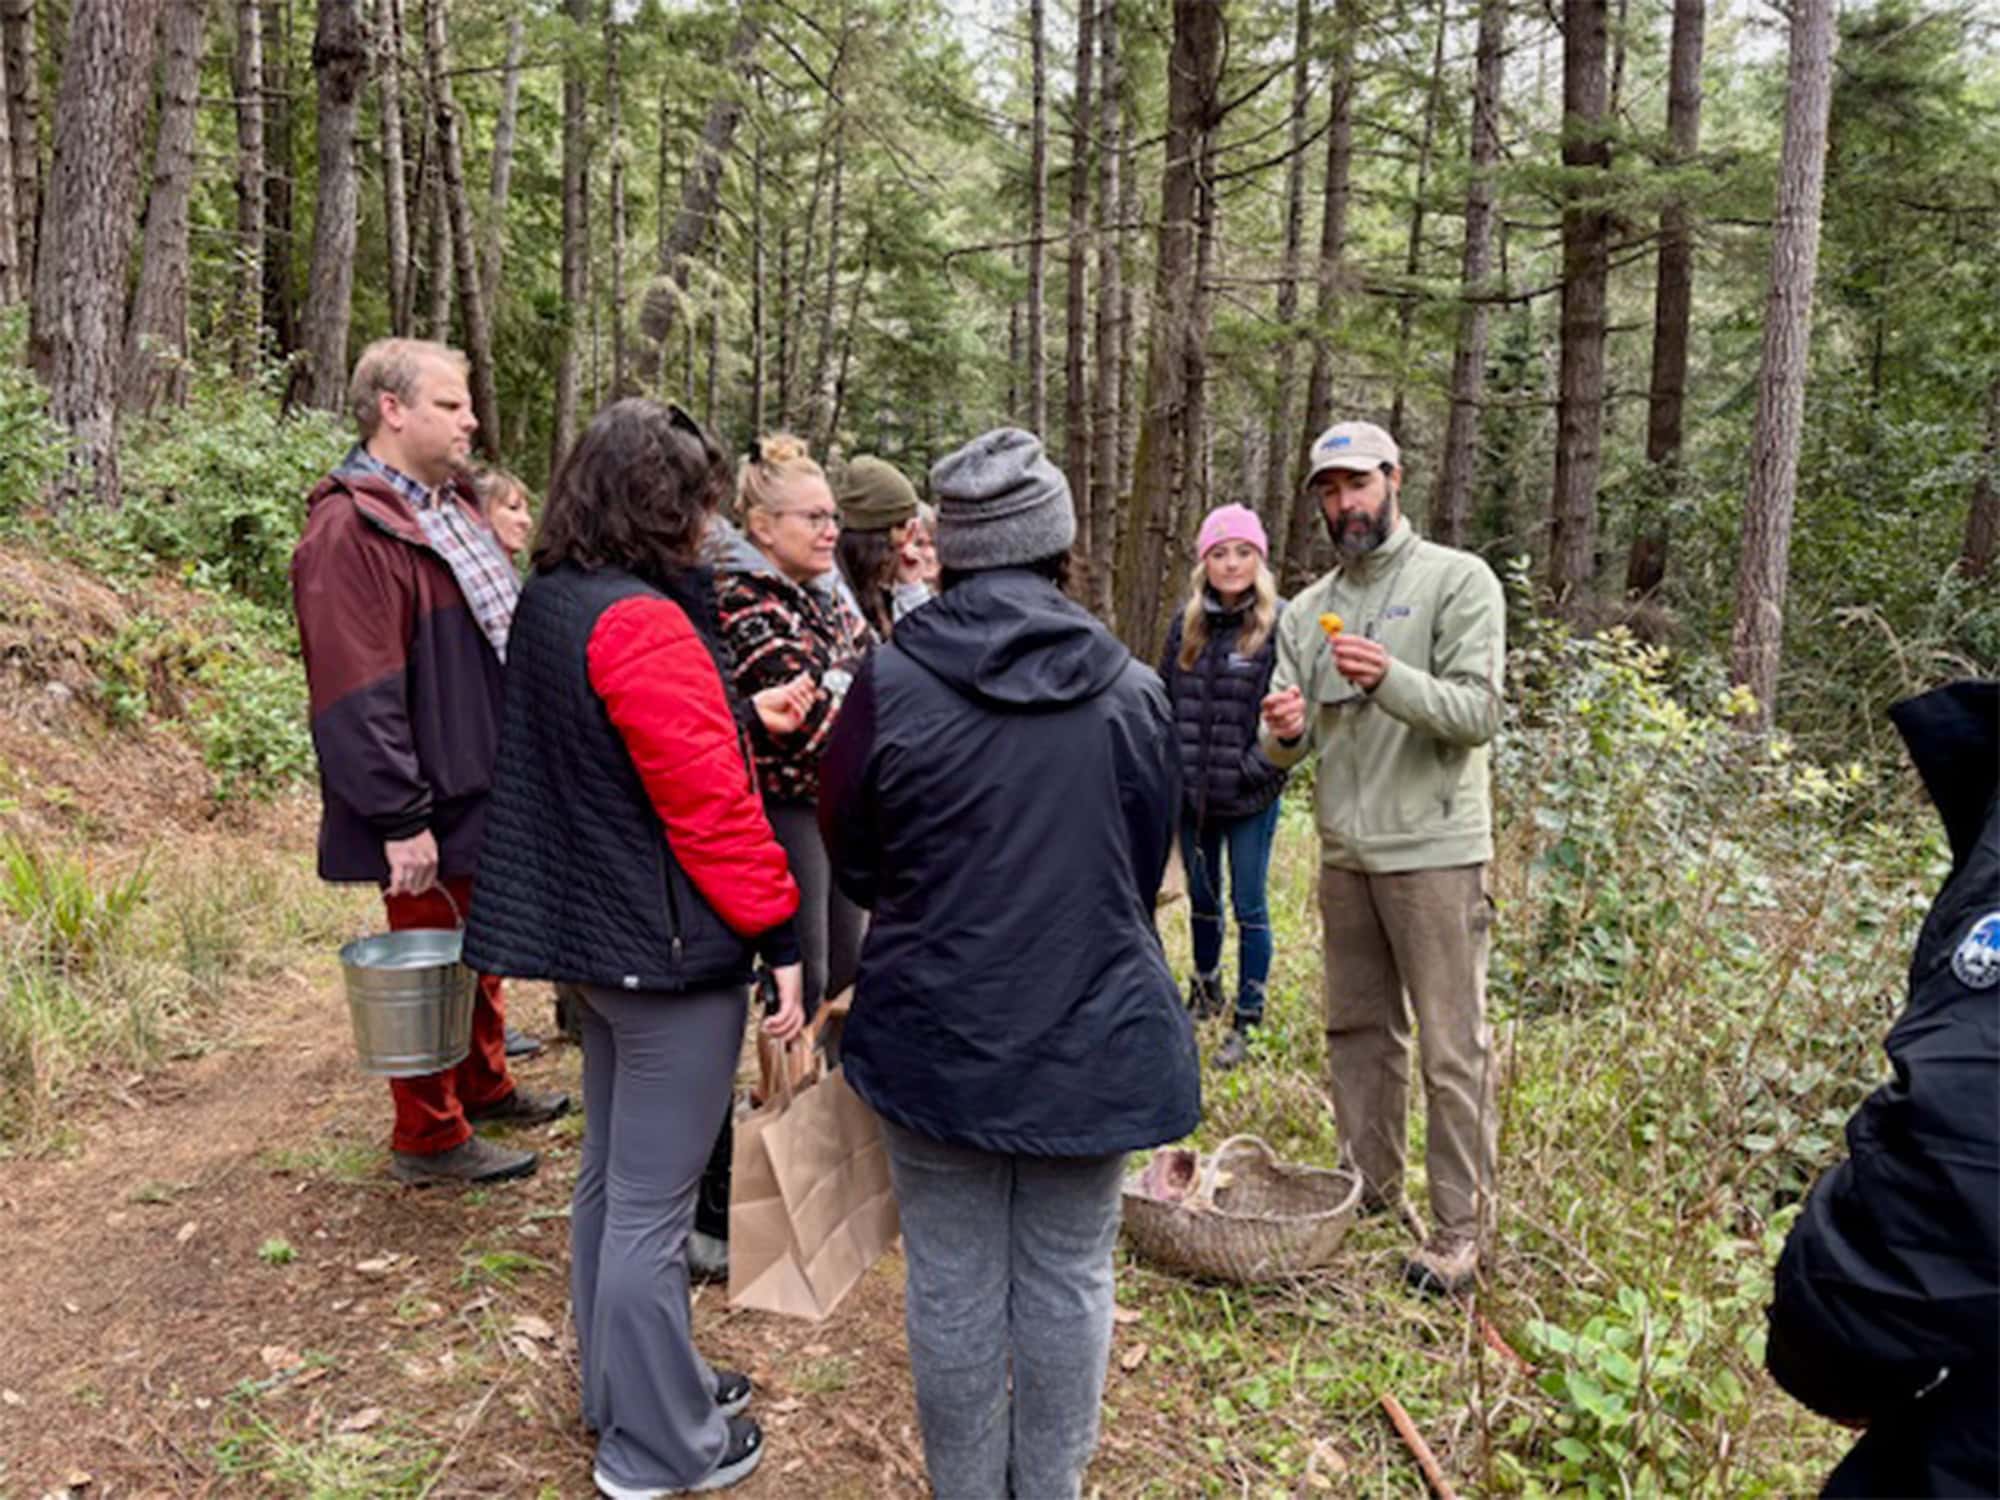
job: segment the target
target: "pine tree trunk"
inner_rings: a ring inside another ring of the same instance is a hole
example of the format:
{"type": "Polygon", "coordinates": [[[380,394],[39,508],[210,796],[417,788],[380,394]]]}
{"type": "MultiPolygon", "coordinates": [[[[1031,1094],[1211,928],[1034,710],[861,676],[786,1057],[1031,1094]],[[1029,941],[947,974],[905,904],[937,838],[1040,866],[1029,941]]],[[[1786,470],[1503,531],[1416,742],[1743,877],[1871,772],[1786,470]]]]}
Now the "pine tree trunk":
{"type": "Polygon", "coordinates": [[[524,15],[520,3],[511,5],[508,16],[508,39],[503,70],[501,103],[495,126],[489,172],[488,210],[480,260],[481,297],[490,321],[494,319],[499,302],[517,125],[524,42],[524,15]]]}
{"type": "Polygon", "coordinates": [[[235,51],[232,68],[237,144],[235,184],[236,206],[236,263],[230,312],[230,366],[237,377],[248,377],[262,353],[262,289],[264,282],[265,225],[264,67],[262,37],[262,10],[259,0],[235,0],[235,51]]]}
{"type": "Polygon", "coordinates": [[[1737,586],[1731,656],[1731,681],[1748,688],[1756,699],[1755,725],[1770,726],[1778,682],[1791,529],[1804,410],[1804,391],[1821,220],[1835,34],[1833,0],[1795,0],[1792,12],[1788,82],[1776,204],[1771,275],[1737,586]]]}
{"type": "Polygon", "coordinates": [[[368,70],[367,38],[358,0],[319,0],[313,59],[318,81],[318,176],[311,269],[303,325],[307,370],[307,401],[329,411],[345,411],[348,382],[348,346],[354,254],[359,206],[359,181],[355,159],[355,135],[361,92],[368,70]]]}
{"type": "MultiPolygon", "coordinates": [[[[581,60],[573,50],[564,70],[563,96],[561,287],[564,319],[556,382],[556,402],[550,460],[551,472],[558,468],[574,444],[579,431],[580,366],[578,349],[579,333],[585,316],[587,237],[586,205],[588,88],[581,60]]],[[[567,15],[579,38],[589,21],[590,0],[567,0],[567,15]]]]}
{"type": "Polygon", "coordinates": [[[23,279],[20,271],[21,245],[15,210],[15,186],[11,145],[12,113],[8,105],[9,93],[7,48],[0,42],[0,307],[10,306],[22,299],[23,279]]]}
{"type": "MultiPolygon", "coordinates": [[[[791,335],[792,318],[788,315],[791,306],[792,284],[790,242],[791,232],[789,222],[781,224],[778,247],[778,279],[777,298],[778,316],[776,361],[777,381],[777,405],[775,426],[782,427],[788,425],[791,409],[793,341],[791,335]]],[[[761,425],[757,428],[759,435],[768,429],[761,425]]]]}
{"type": "Polygon", "coordinates": [[[1465,545],[1475,465],[1488,337],[1489,307],[1482,299],[1492,264],[1495,194],[1493,175],[1499,161],[1503,68],[1508,0],[1481,0],[1475,69],[1475,82],[1461,277],[1463,303],[1460,310],[1440,479],[1431,509],[1429,534],[1433,540],[1455,548],[1465,545]]]}
{"type": "Polygon", "coordinates": [[[1045,0],[1029,0],[1031,67],[1030,216],[1028,256],[1027,356],[1028,366],[1028,428],[1039,436],[1045,434],[1047,417],[1046,364],[1044,345],[1046,301],[1046,251],[1045,244],[1048,186],[1046,85],[1045,0]]]}
{"type": "MultiPolygon", "coordinates": [[[[1678,491],[1692,300],[1693,234],[1687,203],[1676,194],[1662,206],[1647,435],[1650,492],[1629,552],[1625,590],[1634,597],[1650,596],[1664,580],[1669,550],[1669,517],[1678,491]]],[[[1681,170],[1695,157],[1699,142],[1702,63],[1706,0],[1675,0],[1670,57],[1668,108],[1668,167],[1681,170]]]]}
{"type": "Polygon", "coordinates": [[[265,184],[264,319],[278,355],[288,357],[299,348],[299,318],[294,267],[295,235],[295,171],[293,159],[292,39],[293,13],[291,0],[264,0],[264,135],[266,150],[263,178],[265,184]]]}
{"type": "Polygon", "coordinates": [[[1088,390],[1090,145],[1096,41],[1095,28],[1097,0],[1081,0],[1079,7],[1068,187],[1068,240],[1064,351],[1065,361],[1064,448],[1066,469],[1078,522],[1077,550],[1089,570],[1095,514],[1092,508],[1090,410],[1088,390]]]}
{"type": "Polygon", "coordinates": [[[448,208],[460,315],[470,370],[470,393],[478,425],[474,443],[491,460],[503,450],[490,329],[481,290],[475,225],[457,112],[446,64],[445,0],[426,0],[426,56],[438,138],[442,188],[448,208]]]}
{"type": "Polygon", "coordinates": [[[395,336],[405,336],[409,332],[412,307],[409,202],[402,109],[403,19],[402,0],[380,0],[376,40],[378,96],[380,108],[386,254],[388,263],[390,328],[395,336]]]}
{"type": "Polygon", "coordinates": [[[1279,577],[1284,573],[1284,549],[1289,537],[1290,510],[1298,487],[1291,482],[1291,454],[1288,442],[1296,396],[1297,345],[1293,329],[1297,317],[1304,215],[1307,115],[1310,102],[1310,69],[1312,0],[1298,0],[1295,11],[1292,98],[1286,169],[1283,252],[1273,317],[1278,326],[1277,365],[1273,402],[1263,441],[1262,512],[1273,547],[1271,567],[1279,577]]]}
{"type": "Polygon", "coordinates": [[[1572,620],[1584,617],[1595,577],[1596,511],[1604,405],[1609,216],[1604,206],[1610,166],[1607,106],[1607,9],[1605,0],[1564,0],[1564,117],[1562,159],[1567,172],[1563,218],[1563,276],[1556,463],[1551,505],[1549,588],[1559,608],[1572,620]]]}
{"type": "Polygon", "coordinates": [[[1120,317],[1128,302],[1123,286],[1122,248],[1124,203],[1121,188],[1121,94],[1120,25],[1116,0],[1105,0],[1097,24],[1100,73],[1098,96],[1098,213],[1095,394],[1093,432],[1090,606],[1108,626],[1116,623],[1115,565],[1119,524],[1123,509],[1121,457],[1123,353],[1128,327],[1120,317]]]}
{"type": "Polygon", "coordinates": [[[836,105],[832,142],[832,170],[826,242],[827,253],[823,296],[811,386],[813,411],[809,429],[824,446],[831,419],[834,346],[837,319],[838,275],[841,260],[847,136],[845,110],[836,105]]]}
{"type": "Polygon", "coordinates": [[[765,175],[763,142],[760,136],[754,147],[752,178],[752,275],[750,321],[750,429],[753,434],[764,430],[766,397],[765,320],[767,259],[765,249],[765,175]]]}
{"type": "Polygon", "coordinates": [[[5,71],[4,107],[8,117],[8,156],[0,159],[0,173],[11,174],[17,281],[24,295],[34,276],[36,243],[42,188],[40,139],[41,121],[40,83],[34,0],[0,0],[0,51],[4,51],[5,71]]]}
{"type": "Polygon", "coordinates": [[[168,0],[162,22],[160,96],[152,182],[145,222],[138,284],[126,330],[123,399],[126,409],[146,413],[159,403],[184,404],[188,372],[189,210],[194,178],[197,93],[206,35],[207,0],[168,0]]]}
{"type": "Polygon", "coordinates": [[[1220,205],[1215,189],[1215,140],[1212,127],[1203,133],[1199,172],[1193,318],[1186,347],[1187,369],[1186,420],[1181,430],[1181,504],[1176,513],[1176,523],[1167,537],[1166,556],[1170,570],[1190,547],[1201,516],[1210,508],[1213,485],[1213,427],[1209,407],[1208,348],[1211,327],[1219,236],[1220,205]]]}
{"type": "Polygon", "coordinates": [[[605,79],[609,169],[608,190],[611,237],[610,258],[610,324],[612,359],[612,392],[615,399],[633,393],[625,339],[626,303],[624,270],[627,256],[627,214],[622,114],[621,29],[607,8],[605,23],[606,70],[605,79]]]}
{"type": "MultiPolygon", "coordinates": [[[[1330,84],[1327,164],[1325,171],[1320,239],[1316,269],[1316,295],[1313,342],[1314,353],[1308,381],[1305,416],[1297,455],[1301,465],[1315,436],[1330,424],[1332,405],[1332,338],[1337,308],[1340,264],[1345,250],[1353,154],[1353,107],[1356,90],[1352,42],[1347,33],[1352,21],[1351,0],[1333,12],[1332,27],[1336,40],[1336,57],[1330,84]]],[[[1284,588],[1294,594],[1320,572],[1324,525],[1316,504],[1301,496],[1294,504],[1285,550],[1284,588]]]]}
{"type": "Polygon", "coordinates": [[[117,427],[121,342],[119,321],[136,217],[134,212],[161,0],[74,0],[54,116],[54,142],[31,305],[30,361],[49,389],[51,414],[73,434],[75,459],[87,474],[73,474],[61,488],[65,500],[88,492],[101,507],[114,508],[120,503],[117,427]]]}
{"type": "Polygon", "coordinates": [[[427,336],[436,343],[451,344],[453,337],[452,309],[457,273],[444,175],[442,146],[437,134],[435,108],[426,108],[426,164],[424,212],[426,216],[428,301],[427,336]]]}
{"type": "Polygon", "coordinates": [[[1960,572],[1969,577],[1984,577],[1991,571],[1996,553],[2000,548],[2000,377],[1996,377],[1988,389],[1985,439],[1971,497],[1964,539],[1958,566],[1960,572]]]}
{"type": "Polygon", "coordinates": [[[1146,661],[1155,655],[1166,574],[1174,569],[1168,553],[1183,495],[1188,409],[1190,361],[1194,357],[1199,315],[1198,257],[1204,160],[1215,109],[1222,33],[1221,8],[1211,0],[1174,0],[1165,165],[1162,178],[1162,207],[1148,335],[1147,367],[1132,488],[1126,504],[1117,578],[1119,627],[1127,644],[1146,661]]]}
{"type": "Polygon", "coordinates": [[[1416,186],[1410,214],[1404,269],[1407,286],[1398,311],[1399,338],[1389,425],[1390,432],[1401,444],[1409,439],[1405,426],[1407,384],[1412,360],[1411,345],[1417,306],[1416,285],[1421,266],[1430,172],[1443,93],[1445,42],[1448,20],[1441,0],[1435,18],[1436,34],[1417,162],[1416,186]]]}

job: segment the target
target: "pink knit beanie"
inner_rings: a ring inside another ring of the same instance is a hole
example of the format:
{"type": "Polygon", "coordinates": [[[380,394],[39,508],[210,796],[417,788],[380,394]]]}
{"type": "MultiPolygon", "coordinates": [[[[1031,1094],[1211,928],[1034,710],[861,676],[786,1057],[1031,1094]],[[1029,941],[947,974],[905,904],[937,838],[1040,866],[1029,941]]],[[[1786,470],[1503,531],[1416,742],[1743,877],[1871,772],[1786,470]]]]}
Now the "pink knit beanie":
{"type": "Polygon", "coordinates": [[[1268,542],[1264,526],[1254,511],[1240,504],[1228,504],[1212,510],[1204,519],[1198,535],[1197,558],[1204,558],[1216,545],[1231,541],[1246,542],[1268,561],[1268,542]]]}

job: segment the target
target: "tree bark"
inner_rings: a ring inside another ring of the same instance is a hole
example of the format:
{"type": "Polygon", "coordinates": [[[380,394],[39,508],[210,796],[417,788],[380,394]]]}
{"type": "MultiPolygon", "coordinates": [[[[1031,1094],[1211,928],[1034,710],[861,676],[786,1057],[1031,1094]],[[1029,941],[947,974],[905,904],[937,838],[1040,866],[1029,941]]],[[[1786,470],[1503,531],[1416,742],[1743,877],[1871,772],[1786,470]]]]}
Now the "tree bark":
{"type": "MultiPolygon", "coordinates": [[[[1647,438],[1650,492],[1628,555],[1626,588],[1629,595],[1644,598],[1656,591],[1664,579],[1669,551],[1669,518],[1678,489],[1692,299],[1693,237],[1691,218],[1685,200],[1676,192],[1662,205],[1656,288],[1647,438]]],[[[1684,171],[1698,150],[1706,0],[1675,0],[1670,56],[1668,108],[1668,168],[1684,171]]]]}
{"type": "Polygon", "coordinates": [[[8,57],[4,42],[0,40],[0,307],[10,306],[22,299],[23,279],[20,270],[21,245],[15,210],[15,186],[11,144],[12,112],[9,106],[8,57]]]}
{"type": "Polygon", "coordinates": [[[230,365],[237,377],[248,377],[262,352],[262,290],[264,283],[265,223],[265,94],[261,0],[237,0],[235,11],[235,53],[232,65],[237,140],[236,193],[236,263],[230,315],[230,365]]]}
{"type": "Polygon", "coordinates": [[[265,0],[264,37],[264,115],[266,155],[263,177],[266,189],[264,272],[265,319],[279,356],[289,356],[299,348],[299,316],[294,268],[295,204],[291,47],[293,13],[291,0],[265,0]]]}
{"type": "Polygon", "coordinates": [[[1307,115],[1310,102],[1311,0],[1296,0],[1291,108],[1284,207],[1284,233],[1280,280],[1275,296],[1274,318],[1277,325],[1276,376],[1272,406],[1264,437],[1263,516],[1275,548],[1271,563],[1275,575],[1283,576],[1285,546],[1289,538],[1290,507],[1297,488],[1291,481],[1291,452],[1288,440],[1296,395],[1297,345],[1293,326],[1297,317],[1304,216],[1307,115]]]}
{"type": "Polygon", "coordinates": [[[1162,207],[1148,337],[1147,366],[1132,489],[1126,501],[1118,571],[1118,618],[1123,639],[1143,660],[1154,658],[1167,576],[1173,567],[1168,552],[1184,491],[1190,367],[1197,332],[1200,300],[1197,273],[1201,183],[1207,139],[1214,122],[1222,34],[1221,9],[1213,0],[1174,0],[1165,165],[1162,180],[1162,207]]]}
{"type": "Polygon", "coordinates": [[[1046,250],[1043,242],[1046,230],[1048,185],[1047,146],[1045,0],[1029,0],[1031,67],[1030,218],[1028,257],[1027,355],[1028,367],[1028,428],[1039,436],[1045,434],[1047,415],[1046,366],[1044,343],[1046,300],[1046,250]]]}
{"type": "Polygon", "coordinates": [[[524,41],[524,18],[522,6],[516,2],[509,9],[507,48],[504,61],[500,107],[495,126],[489,172],[488,209],[480,261],[481,296],[490,321],[495,315],[499,299],[516,137],[524,41]]]}
{"type": "MultiPolygon", "coordinates": [[[[837,322],[838,276],[842,250],[843,210],[847,148],[847,123],[845,110],[836,99],[833,104],[831,189],[825,242],[827,251],[823,297],[811,384],[812,418],[807,427],[824,449],[831,422],[834,342],[837,322]]],[[[837,80],[839,73],[837,65],[830,78],[837,80]]]]}
{"type": "Polygon", "coordinates": [[[162,401],[176,405],[185,403],[188,373],[189,215],[194,176],[197,91],[206,36],[207,0],[167,0],[161,31],[160,99],[151,190],[146,215],[138,284],[126,330],[123,396],[126,409],[145,413],[162,401]]]}
{"type": "Polygon", "coordinates": [[[40,136],[40,83],[34,0],[0,0],[0,51],[4,51],[5,75],[4,107],[7,115],[8,156],[0,159],[0,173],[11,174],[17,282],[24,293],[33,279],[42,187],[40,136]]]}
{"type": "Polygon", "coordinates": [[[1398,312],[1398,348],[1388,429],[1400,444],[1406,442],[1405,419],[1412,339],[1417,308],[1415,289],[1421,266],[1430,172],[1443,96],[1445,44],[1448,23],[1444,4],[1440,1],[1435,17],[1436,35],[1419,147],[1415,192],[1410,213],[1404,270],[1410,293],[1402,298],[1398,312]]]}
{"type": "Polygon", "coordinates": [[[1093,126],[1093,77],[1097,65],[1095,25],[1098,0],[1079,0],[1068,192],[1068,241],[1065,328],[1064,448],[1066,469],[1078,521],[1078,551],[1089,567],[1095,516],[1092,506],[1090,414],[1088,379],[1091,130],[1093,126]]]}
{"type": "Polygon", "coordinates": [[[457,113],[446,62],[445,0],[425,0],[426,56],[438,138],[442,188],[449,214],[460,318],[464,331],[470,374],[470,393],[477,422],[476,447],[489,459],[497,458],[503,447],[490,331],[480,283],[476,231],[457,113]]]}
{"type": "Polygon", "coordinates": [[[1991,571],[1996,553],[2000,548],[2000,377],[1996,377],[1988,389],[1985,439],[1971,497],[1958,571],[1969,577],[1984,577],[1991,571]]]}
{"type": "Polygon", "coordinates": [[[626,304],[624,269],[627,256],[627,213],[622,115],[622,88],[621,29],[608,6],[605,17],[605,110],[608,127],[610,245],[610,324],[612,363],[612,391],[614,398],[633,394],[625,334],[626,304]]]}
{"type": "Polygon", "coordinates": [[[1500,155],[1500,120],[1508,0],[1481,0],[1478,35],[1461,281],[1464,298],[1460,311],[1440,480],[1431,510],[1429,533],[1433,540],[1452,547],[1465,546],[1474,474],[1488,336],[1489,306],[1478,297],[1485,291],[1492,264],[1495,194],[1494,174],[1500,155]]]}
{"type": "Polygon", "coordinates": [[[1562,158],[1565,168],[1560,363],[1555,474],[1551,505],[1549,588],[1558,607],[1572,620],[1585,616],[1595,576],[1597,486],[1600,469],[1604,394],[1609,215],[1604,205],[1610,169],[1607,106],[1607,0],[1564,0],[1564,116],[1562,158]]]}
{"type": "Polygon", "coordinates": [[[74,0],[58,92],[52,157],[31,304],[30,361],[49,389],[51,414],[73,434],[75,458],[87,475],[73,473],[60,488],[64,500],[88,491],[100,505],[114,509],[121,501],[117,446],[120,320],[134,228],[141,154],[161,0],[74,0]]]}
{"type": "Polygon", "coordinates": [[[435,109],[426,109],[426,141],[427,151],[424,208],[428,248],[427,273],[429,296],[428,337],[437,343],[452,343],[452,313],[457,271],[443,168],[443,154],[436,127],[435,109]]]}
{"type": "Polygon", "coordinates": [[[1118,528],[1122,512],[1121,457],[1123,352],[1127,328],[1120,315],[1128,302],[1123,288],[1121,160],[1121,93],[1120,24],[1116,0],[1105,0],[1097,22],[1100,75],[1098,95],[1098,214],[1095,389],[1091,489],[1090,607],[1115,629],[1116,601],[1114,578],[1118,528]]]}
{"type": "MultiPolygon", "coordinates": [[[[723,168],[745,110],[744,93],[753,68],[759,29],[749,7],[744,7],[724,59],[733,76],[709,106],[690,169],[683,176],[680,203],[660,254],[660,270],[678,292],[687,289],[689,258],[705,243],[715,214],[723,168]]],[[[655,286],[643,300],[639,327],[658,347],[661,358],[677,312],[676,292],[655,286]]]]}
{"type": "MultiPolygon", "coordinates": [[[[1338,303],[1340,266],[1345,248],[1353,154],[1353,106],[1356,89],[1353,46],[1350,34],[1352,4],[1343,4],[1330,17],[1337,47],[1330,86],[1327,163],[1324,180],[1321,231],[1316,269],[1316,293],[1312,363],[1309,376],[1304,423],[1297,455],[1301,466],[1314,438],[1330,424],[1332,405],[1332,339],[1338,303]]],[[[1317,505],[1301,496],[1295,498],[1285,549],[1284,587],[1293,594],[1320,572],[1324,527],[1317,505]]]]}
{"type": "Polygon", "coordinates": [[[361,91],[368,72],[367,38],[358,0],[319,0],[313,60],[318,80],[318,177],[311,267],[303,326],[307,371],[306,393],[309,404],[331,411],[345,411],[348,382],[348,349],[354,252],[359,205],[359,183],[355,159],[355,136],[361,91]]]}
{"type": "Polygon", "coordinates": [[[1833,0],[1795,0],[1792,11],[1788,82],[1776,204],[1771,275],[1737,586],[1731,657],[1731,681],[1748,688],[1756,699],[1755,726],[1768,729],[1774,708],[1781,654],[1789,549],[1804,408],[1804,390],[1820,230],[1835,33],[1833,0]]]}
{"type": "Polygon", "coordinates": [[[764,431],[766,402],[765,317],[767,262],[764,240],[765,228],[765,185],[764,144],[761,135],[754,145],[752,180],[752,230],[751,234],[752,272],[750,320],[750,427],[753,434],[764,431]]]}
{"type": "Polygon", "coordinates": [[[550,460],[552,474],[558,468],[576,440],[579,430],[579,376],[578,339],[581,319],[585,316],[585,284],[587,247],[586,184],[588,146],[587,115],[587,78],[575,45],[590,20],[590,0],[567,0],[567,16],[576,33],[564,72],[563,98],[561,291],[564,308],[564,322],[557,368],[555,409],[550,460]]]}
{"type": "Polygon", "coordinates": [[[395,336],[408,335],[412,313],[409,203],[402,107],[403,23],[403,0],[381,0],[377,38],[378,94],[381,116],[381,147],[389,287],[390,327],[395,336]]]}

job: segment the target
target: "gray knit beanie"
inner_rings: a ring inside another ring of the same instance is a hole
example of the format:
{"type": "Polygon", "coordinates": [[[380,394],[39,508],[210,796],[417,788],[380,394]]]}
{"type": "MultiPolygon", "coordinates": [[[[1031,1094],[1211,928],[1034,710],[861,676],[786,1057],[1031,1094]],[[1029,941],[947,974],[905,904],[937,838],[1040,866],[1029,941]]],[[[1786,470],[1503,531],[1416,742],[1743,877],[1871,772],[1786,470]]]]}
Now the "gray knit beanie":
{"type": "Polygon", "coordinates": [[[931,486],[938,503],[936,550],[941,567],[959,572],[1018,566],[1067,551],[1075,538],[1076,526],[1071,491],[1063,473],[1045,457],[1042,442],[1029,432],[1009,427],[990,431],[942,459],[931,469],[931,486]]]}

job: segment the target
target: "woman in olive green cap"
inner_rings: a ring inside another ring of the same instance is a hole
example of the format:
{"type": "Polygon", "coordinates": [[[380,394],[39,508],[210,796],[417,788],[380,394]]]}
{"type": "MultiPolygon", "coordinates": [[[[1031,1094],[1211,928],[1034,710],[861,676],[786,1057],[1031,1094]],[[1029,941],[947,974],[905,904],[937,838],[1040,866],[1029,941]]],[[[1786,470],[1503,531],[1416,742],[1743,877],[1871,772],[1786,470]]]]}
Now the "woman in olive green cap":
{"type": "Polygon", "coordinates": [[[874,456],[858,456],[847,464],[836,491],[841,530],[835,556],[841,572],[872,627],[886,640],[895,621],[933,596],[930,587],[916,577],[916,562],[907,545],[919,502],[912,483],[892,465],[874,456]]]}

